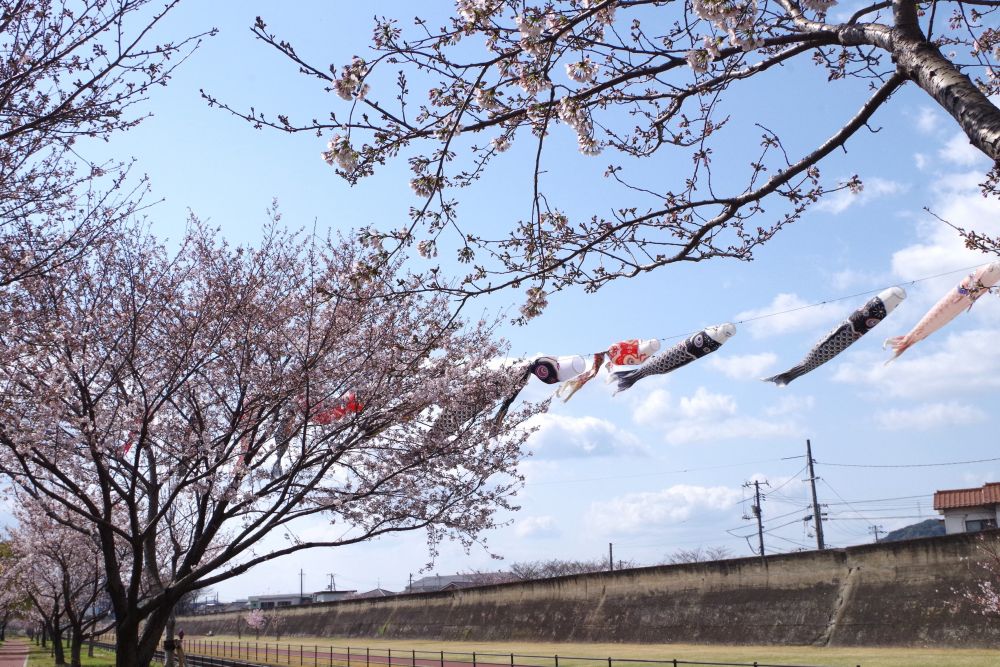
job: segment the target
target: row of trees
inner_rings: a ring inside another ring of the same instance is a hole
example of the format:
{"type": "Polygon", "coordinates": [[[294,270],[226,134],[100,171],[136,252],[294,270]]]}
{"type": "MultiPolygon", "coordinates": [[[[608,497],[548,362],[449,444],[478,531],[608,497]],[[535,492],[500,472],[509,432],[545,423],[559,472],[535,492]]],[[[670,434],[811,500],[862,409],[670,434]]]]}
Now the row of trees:
{"type": "Polygon", "coordinates": [[[115,627],[118,666],[146,666],[184,596],[301,549],[342,546],[401,531],[425,530],[431,556],[446,536],[471,544],[513,508],[528,418],[545,406],[510,407],[527,376],[506,364],[494,321],[464,322],[451,298],[529,284],[523,317],[540,314],[551,291],[576,284],[592,288],[673,262],[720,257],[751,258],[752,251],[824,194],[843,185],[822,186],[817,164],[860,132],[900,86],[912,81],[940,104],[988,157],[1000,158],[1000,113],[987,96],[995,94],[993,0],[957,1],[943,37],[937,11],[913,0],[871,3],[840,24],[826,20],[830,2],[695,2],[568,0],[531,6],[511,0],[462,0],[450,24],[407,38],[391,18],[378,22],[373,63],[358,58],[334,73],[306,62],[259,19],[254,32],[362,111],[299,126],[280,114],[272,124],[286,131],[335,132],[325,158],[353,183],[412,146],[413,189],[423,198],[408,229],[319,239],[284,232],[276,212],[254,247],[232,247],[194,218],[177,246],[165,247],[142,224],[144,182],[129,177],[128,164],[88,161],[86,146],[141,122],[137,106],[208,34],[157,40],[156,31],[178,0],[159,6],[143,0],[0,0],[0,432],[0,471],[18,509],[19,528],[12,537],[13,610],[28,599],[53,638],[69,633],[70,661],[78,663],[80,642],[106,619],[115,627]],[[814,148],[794,157],[772,130],[763,131],[760,153],[746,160],[744,185],[716,195],[711,182],[713,146],[728,120],[718,98],[778,65],[811,57],[831,81],[858,78],[872,89],[857,111],[814,148]],[[665,149],[687,151],[692,170],[676,187],[627,181],[619,164],[606,169],[634,200],[606,216],[570,221],[544,193],[542,148],[557,121],[572,127],[582,151],[643,159],[665,149]],[[481,178],[490,163],[515,140],[533,142],[534,187],[529,214],[498,239],[462,230],[456,258],[472,268],[455,286],[438,270],[420,276],[407,273],[400,250],[412,245],[430,258],[444,229],[460,229],[453,192],[481,178]],[[299,539],[293,526],[313,516],[331,521],[330,538],[299,539]],[[972,50],[972,65],[942,56],[941,45],[972,50]],[[469,61],[457,42],[474,37],[487,51],[469,61]],[[782,203],[774,220],[754,223],[772,200],[782,203]],[[280,548],[263,545],[276,532],[289,538],[280,548]],[[492,139],[468,141],[485,130],[492,139]]]}
{"type": "Polygon", "coordinates": [[[105,621],[114,624],[118,666],[148,665],[182,598],[275,558],[309,548],[347,545],[402,531],[424,530],[432,557],[441,539],[455,538],[469,546],[511,510],[521,478],[516,469],[528,431],[522,426],[541,406],[510,407],[527,375],[502,363],[506,351],[491,321],[464,322],[444,294],[398,296],[394,290],[413,281],[398,261],[386,265],[351,238],[312,238],[285,231],[275,212],[253,247],[233,247],[193,218],[178,244],[169,248],[149,234],[141,219],[143,183],[130,185],[126,166],[89,163],[84,139],[105,139],[142,119],[129,111],[195,47],[198,37],[156,44],[151,35],[176,1],[159,8],[143,0],[3,2],[0,113],[0,467],[20,524],[12,538],[21,590],[52,638],[68,637],[70,662],[78,665],[80,644],[105,621]],[[299,539],[296,524],[316,516],[333,524],[324,538],[299,539]],[[275,533],[288,536],[283,545],[263,545],[275,533]]]}

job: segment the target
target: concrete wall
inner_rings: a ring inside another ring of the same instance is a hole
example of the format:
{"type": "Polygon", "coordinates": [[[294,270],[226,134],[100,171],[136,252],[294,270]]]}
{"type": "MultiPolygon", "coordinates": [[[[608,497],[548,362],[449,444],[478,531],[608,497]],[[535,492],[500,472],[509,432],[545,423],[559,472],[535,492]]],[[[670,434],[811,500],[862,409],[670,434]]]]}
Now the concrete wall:
{"type": "MultiPolygon", "coordinates": [[[[491,641],[691,642],[696,643],[827,645],[889,645],[1000,647],[1000,625],[975,614],[955,590],[966,590],[981,574],[976,536],[965,534],[768,557],[766,564],[755,558],[644,568],[434,593],[332,603],[284,610],[286,635],[303,635],[491,641]]],[[[238,613],[186,618],[178,623],[190,633],[234,633],[238,613]]],[[[989,531],[988,538],[997,540],[1000,532],[989,531]]]]}

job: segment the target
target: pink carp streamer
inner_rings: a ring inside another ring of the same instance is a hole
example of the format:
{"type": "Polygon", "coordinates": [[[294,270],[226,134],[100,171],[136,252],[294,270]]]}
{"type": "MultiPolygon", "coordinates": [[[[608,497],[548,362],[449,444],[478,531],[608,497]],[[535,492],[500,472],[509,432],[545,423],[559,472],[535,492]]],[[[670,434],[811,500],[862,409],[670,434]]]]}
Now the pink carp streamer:
{"type": "Polygon", "coordinates": [[[886,339],[883,347],[891,347],[894,353],[887,363],[892,361],[913,345],[927,337],[947,324],[964,310],[970,309],[977,299],[988,292],[1000,279],[1000,262],[994,262],[978,269],[963,279],[961,283],[951,290],[930,309],[911,331],[902,336],[897,336],[886,339]]]}

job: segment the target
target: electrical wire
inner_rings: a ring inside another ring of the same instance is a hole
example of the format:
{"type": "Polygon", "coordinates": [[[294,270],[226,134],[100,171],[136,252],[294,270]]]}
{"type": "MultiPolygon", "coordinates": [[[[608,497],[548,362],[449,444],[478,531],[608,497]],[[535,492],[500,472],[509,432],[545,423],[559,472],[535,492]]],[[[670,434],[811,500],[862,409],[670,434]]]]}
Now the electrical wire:
{"type": "MultiPolygon", "coordinates": [[[[939,278],[953,274],[971,271],[986,264],[979,264],[918,278],[905,282],[837,297],[833,297],[788,309],[735,320],[733,324],[743,324],[797,312],[867,295],[876,294],[890,287],[912,286],[918,283],[939,278]]],[[[656,339],[665,342],[690,336],[699,332],[701,330],[695,330],[663,337],[656,339]]],[[[587,358],[591,358],[597,353],[607,351],[605,350],[578,355],[587,358]]],[[[529,354],[522,355],[527,358],[529,354]]]]}
{"type": "Polygon", "coordinates": [[[888,468],[915,468],[936,467],[973,464],[1000,461],[1000,457],[973,460],[931,463],[907,464],[860,464],[838,463],[822,462],[816,461],[816,465],[824,465],[834,467],[867,468],[873,468],[877,469],[888,468]]]}

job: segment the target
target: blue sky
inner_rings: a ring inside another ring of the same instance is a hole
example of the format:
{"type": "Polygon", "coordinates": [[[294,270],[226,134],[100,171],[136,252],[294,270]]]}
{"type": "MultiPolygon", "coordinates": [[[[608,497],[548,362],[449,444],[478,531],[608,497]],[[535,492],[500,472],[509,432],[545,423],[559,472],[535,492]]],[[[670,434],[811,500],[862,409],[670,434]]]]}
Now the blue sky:
{"type": "MultiPolygon", "coordinates": [[[[768,480],[764,512],[767,551],[783,552],[816,544],[804,522],[809,488],[803,481],[805,438],[812,440],[829,545],[842,546],[870,541],[873,524],[888,530],[932,516],[931,497],[935,489],[971,486],[1000,478],[998,463],[933,467],[844,467],[831,464],[890,466],[994,458],[996,450],[996,389],[1000,381],[1000,299],[991,296],[886,367],[882,339],[906,332],[941,295],[964,276],[960,272],[910,285],[911,281],[990,261],[965,249],[953,231],[923,212],[925,206],[959,225],[1000,233],[997,203],[982,199],[976,187],[987,164],[929,98],[910,85],[876,116],[877,134],[861,136],[824,165],[824,175],[835,180],[858,172],[866,184],[861,195],[834,194],[761,250],[752,264],[723,261],[664,268],[591,294],[573,291],[555,295],[543,317],[505,331],[515,355],[591,353],[626,338],[667,337],[815,303],[830,303],[744,324],[722,350],[669,376],[646,379],[616,397],[600,377],[542,419],[524,468],[527,482],[510,525],[487,536],[491,550],[508,561],[599,557],[613,541],[616,557],[652,564],[680,547],[727,546],[736,555],[750,555],[747,480],[768,480]],[[902,283],[910,296],[884,323],[833,362],[781,389],[758,380],[796,364],[813,343],[869,297],[832,299],[902,283]]],[[[162,202],[149,211],[153,227],[161,235],[179,237],[189,210],[237,241],[254,240],[275,197],[289,226],[324,229],[400,225],[415,201],[403,162],[350,189],[319,157],[328,137],[258,131],[201,101],[200,87],[235,105],[311,118],[336,108],[340,101],[253,40],[248,29],[257,13],[309,58],[339,66],[365,51],[372,13],[409,17],[414,3],[387,1],[364,3],[270,3],[228,1],[182,4],[162,34],[221,28],[146,105],[154,116],[135,130],[91,149],[97,155],[134,156],[162,202]]],[[[807,63],[782,68],[756,86],[734,90],[732,147],[756,142],[753,121],[783,130],[793,154],[828,136],[866,98],[865,86],[849,82],[830,83],[807,63]]],[[[355,547],[293,556],[216,587],[222,599],[298,590],[300,567],[308,590],[323,589],[332,571],[340,588],[399,590],[427,564],[422,535],[414,534],[355,547]]],[[[570,215],[588,215],[628,202],[626,194],[601,177],[609,158],[579,156],[572,131],[558,126],[548,157],[550,195],[570,215]]],[[[462,218],[467,225],[502,227],[530,210],[525,154],[513,149],[491,175],[464,195],[462,218]]],[[[504,568],[484,550],[445,546],[430,573],[504,568]]],[[[685,172],[666,155],[661,161],[628,165],[634,175],[658,184],[685,172]]],[[[507,293],[485,299],[480,307],[494,312],[514,306],[521,294],[507,293]]],[[[454,7],[449,0],[420,3],[439,17],[454,7]]],[[[322,535],[329,528],[319,521],[298,527],[300,535],[322,535]]],[[[541,399],[553,388],[532,382],[524,397],[541,399]]]]}

